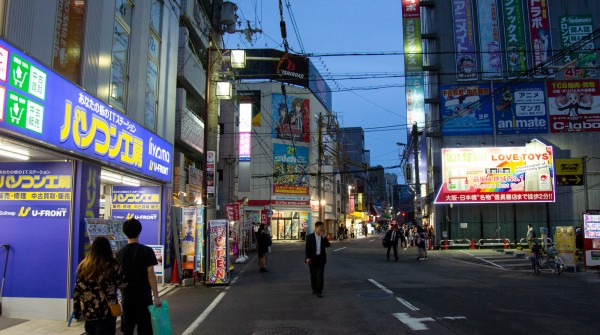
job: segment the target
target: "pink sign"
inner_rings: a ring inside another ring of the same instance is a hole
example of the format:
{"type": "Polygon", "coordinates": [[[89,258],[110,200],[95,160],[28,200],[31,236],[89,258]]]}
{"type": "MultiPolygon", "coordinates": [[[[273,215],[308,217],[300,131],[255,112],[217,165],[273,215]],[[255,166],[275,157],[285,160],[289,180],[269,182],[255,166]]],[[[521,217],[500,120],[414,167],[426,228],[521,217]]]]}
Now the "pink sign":
{"type": "Polygon", "coordinates": [[[600,132],[600,82],[596,79],[589,80],[559,81],[550,81],[546,83],[548,99],[548,104],[550,127],[551,133],[586,132],[600,132]]]}

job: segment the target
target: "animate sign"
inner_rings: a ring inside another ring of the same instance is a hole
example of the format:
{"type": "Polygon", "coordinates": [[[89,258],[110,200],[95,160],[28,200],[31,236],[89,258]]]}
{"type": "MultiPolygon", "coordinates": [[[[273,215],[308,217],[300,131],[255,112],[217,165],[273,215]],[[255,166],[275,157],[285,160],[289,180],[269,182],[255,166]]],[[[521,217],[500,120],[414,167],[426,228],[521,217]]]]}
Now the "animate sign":
{"type": "Polygon", "coordinates": [[[442,149],[442,165],[443,183],[436,197],[435,204],[454,203],[503,203],[526,202],[555,202],[553,155],[552,148],[534,139],[523,147],[466,148],[462,149],[442,149]]]}
{"type": "Polygon", "coordinates": [[[14,133],[43,142],[62,150],[71,151],[98,161],[111,163],[165,182],[171,182],[171,158],[173,150],[172,144],[149,131],[73,84],[53,72],[4,41],[0,39],[0,129],[14,133]]]}

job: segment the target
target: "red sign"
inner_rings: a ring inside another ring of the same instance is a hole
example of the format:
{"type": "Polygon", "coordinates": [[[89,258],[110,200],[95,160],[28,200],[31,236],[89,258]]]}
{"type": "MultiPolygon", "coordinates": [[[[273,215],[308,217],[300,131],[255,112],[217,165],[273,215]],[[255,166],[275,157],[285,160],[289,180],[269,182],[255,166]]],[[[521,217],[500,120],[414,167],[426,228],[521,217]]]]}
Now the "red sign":
{"type": "Polygon", "coordinates": [[[260,211],[261,220],[261,224],[271,225],[270,224],[270,218],[268,214],[268,210],[266,209],[264,209],[260,211]]]}
{"type": "Polygon", "coordinates": [[[227,204],[226,207],[226,212],[227,220],[232,221],[236,221],[240,220],[240,213],[239,206],[238,202],[233,204],[227,204]]]}

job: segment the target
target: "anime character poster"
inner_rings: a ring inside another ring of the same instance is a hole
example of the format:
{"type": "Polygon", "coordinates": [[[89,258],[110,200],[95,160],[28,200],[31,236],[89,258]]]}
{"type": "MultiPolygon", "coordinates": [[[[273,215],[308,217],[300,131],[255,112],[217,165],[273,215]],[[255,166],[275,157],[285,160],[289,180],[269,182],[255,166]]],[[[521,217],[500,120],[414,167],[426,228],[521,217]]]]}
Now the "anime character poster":
{"type": "Polygon", "coordinates": [[[182,268],[186,270],[194,270],[194,263],[196,242],[196,219],[197,207],[183,207],[182,210],[181,233],[180,240],[182,260],[182,268]]]}
{"type": "Polygon", "coordinates": [[[502,77],[502,62],[500,50],[500,34],[499,27],[498,4],[498,0],[478,0],[477,7],[479,31],[479,39],[481,52],[480,56],[482,73],[482,79],[497,79],[502,77]]]}
{"type": "Polygon", "coordinates": [[[502,0],[503,6],[502,11],[504,19],[504,31],[508,73],[508,78],[513,78],[521,75],[527,71],[527,61],[525,53],[525,37],[522,1],[518,0],[502,0]]]}
{"type": "Polygon", "coordinates": [[[452,4],[454,24],[454,38],[456,54],[456,64],[457,80],[462,81],[478,80],[478,64],[476,53],[476,45],[473,21],[473,15],[472,0],[452,0],[452,4]]]}
{"type": "Polygon", "coordinates": [[[544,82],[532,82],[530,83],[522,83],[510,85],[503,85],[498,88],[494,87],[494,108],[496,128],[497,135],[520,134],[548,133],[548,118],[546,106],[545,86],[544,82]]]}
{"type": "Polygon", "coordinates": [[[600,83],[598,79],[591,79],[589,80],[561,81],[550,81],[546,83],[546,87],[548,96],[548,103],[550,127],[551,133],[586,132],[600,132],[600,83]]]}
{"type": "Polygon", "coordinates": [[[309,160],[308,151],[308,147],[293,146],[281,144],[273,144],[274,171],[273,184],[273,193],[280,193],[302,195],[309,195],[309,183],[308,166],[309,160]]]}
{"type": "Polygon", "coordinates": [[[310,100],[305,98],[291,95],[273,94],[272,99],[273,138],[283,139],[310,143],[310,100]]]}
{"type": "Polygon", "coordinates": [[[585,42],[579,42],[593,32],[593,20],[591,15],[579,15],[577,16],[563,16],[559,17],[561,42],[562,50],[567,50],[573,43],[583,43],[576,50],[564,56],[563,61],[565,65],[573,63],[573,67],[564,69],[564,79],[577,78],[593,78],[598,76],[597,63],[597,56],[595,49],[594,41],[589,39],[585,42]]]}
{"type": "Polygon", "coordinates": [[[552,44],[550,24],[548,4],[547,0],[527,0],[527,9],[529,18],[530,42],[533,53],[533,60],[535,68],[534,76],[541,77],[553,77],[553,71],[547,65],[548,60],[552,57],[552,44]]]}
{"type": "Polygon", "coordinates": [[[441,115],[443,120],[442,127],[442,133],[444,136],[463,135],[491,135],[493,130],[490,90],[490,84],[474,84],[470,85],[440,85],[440,95],[441,115]]]}

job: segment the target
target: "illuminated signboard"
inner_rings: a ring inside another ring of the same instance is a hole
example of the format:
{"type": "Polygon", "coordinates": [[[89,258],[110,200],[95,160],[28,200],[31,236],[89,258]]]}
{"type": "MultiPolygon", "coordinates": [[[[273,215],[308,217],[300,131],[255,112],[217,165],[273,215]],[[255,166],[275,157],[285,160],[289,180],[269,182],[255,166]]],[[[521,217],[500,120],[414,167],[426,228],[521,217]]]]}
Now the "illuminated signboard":
{"type": "Polygon", "coordinates": [[[252,104],[248,103],[241,103],[239,108],[240,112],[239,123],[239,156],[238,154],[239,161],[250,161],[251,157],[251,138],[252,116],[252,104]]]}
{"type": "Polygon", "coordinates": [[[526,202],[555,202],[555,197],[553,156],[552,147],[545,145],[537,140],[532,140],[524,147],[498,147],[486,148],[442,149],[442,170],[443,183],[436,197],[435,204],[454,203],[503,203],[526,202]]]}
{"type": "Polygon", "coordinates": [[[173,148],[172,144],[136,123],[70,82],[66,80],[4,41],[0,39],[0,130],[18,134],[44,142],[59,149],[71,151],[96,160],[111,163],[165,182],[171,182],[171,159],[173,148]]]}
{"type": "Polygon", "coordinates": [[[111,210],[112,218],[124,220],[132,218],[138,219],[143,224],[143,229],[140,235],[140,242],[150,244],[155,242],[156,237],[159,233],[158,229],[160,220],[160,204],[161,200],[160,191],[160,187],[156,186],[120,186],[114,185],[112,191],[111,210]]]}

